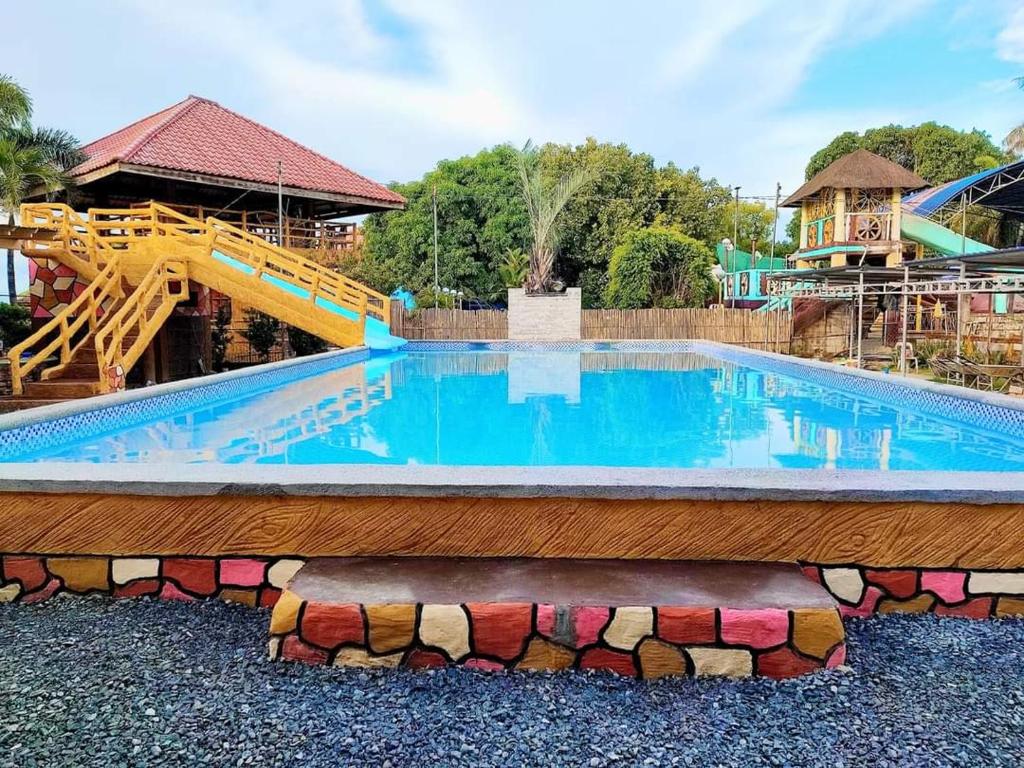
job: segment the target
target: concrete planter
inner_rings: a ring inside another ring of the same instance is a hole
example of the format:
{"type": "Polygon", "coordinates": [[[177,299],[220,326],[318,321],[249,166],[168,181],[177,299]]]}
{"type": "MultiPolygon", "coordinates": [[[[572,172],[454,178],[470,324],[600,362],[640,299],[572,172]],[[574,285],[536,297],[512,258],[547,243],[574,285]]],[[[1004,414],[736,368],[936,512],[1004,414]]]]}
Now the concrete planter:
{"type": "Polygon", "coordinates": [[[579,340],[581,336],[581,288],[568,288],[564,294],[529,295],[521,288],[508,290],[508,336],[509,340],[528,341],[564,341],[579,340]]]}

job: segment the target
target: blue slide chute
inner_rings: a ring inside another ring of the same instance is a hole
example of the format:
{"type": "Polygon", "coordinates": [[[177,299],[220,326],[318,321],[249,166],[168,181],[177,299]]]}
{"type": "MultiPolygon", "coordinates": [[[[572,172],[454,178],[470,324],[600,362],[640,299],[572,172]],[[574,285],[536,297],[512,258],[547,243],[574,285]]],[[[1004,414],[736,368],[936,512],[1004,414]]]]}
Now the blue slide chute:
{"type": "MultiPolygon", "coordinates": [[[[370,348],[376,350],[394,350],[406,344],[406,340],[391,334],[388,325],[374,317],[366,316],[363,342],[370,348]]],[[[309,294],[307,290],[291,284],[273,275],[264,273],[260,279],[298,298],[309,300],[309,294]]],[[[356,322],[358,321],[358,314],[323,298],[315,298],[316,306],[356,322]]],[[[219,261],[250,276],[256,271],[247,264],[214,250],[213,257],[219,261]]]]}

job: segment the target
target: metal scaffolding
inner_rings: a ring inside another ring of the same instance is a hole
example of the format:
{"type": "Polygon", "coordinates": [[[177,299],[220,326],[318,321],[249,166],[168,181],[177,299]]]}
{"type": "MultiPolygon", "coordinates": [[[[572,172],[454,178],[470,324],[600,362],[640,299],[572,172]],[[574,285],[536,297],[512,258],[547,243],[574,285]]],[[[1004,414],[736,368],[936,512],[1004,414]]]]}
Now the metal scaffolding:
{"type": "MultiPolygon", "coordinates": [[[[885,301],[891,297],[899,301],[901,321],[899,367],[900,373],[907,374],[907,346],[909,303],[912,296],[954,297],[956,306],[956,354],[963,353],[964,303],[966,298],[978,294],[1024,294],[1024,247],[983,253],[909,261],[894,267],[883,267],[864,264],[811,270],[790,270],[769,275],[768,296],[794,299],[807,298],[850,301],[851,322],[848,348],[858,367],[863,365],[864,306],[866,298],[885,301]]],[[[1024,337],[1020,343],[1024,357],[1024,337]]],[[[919,301],[917,311],[922,312],[919,301]]]]}

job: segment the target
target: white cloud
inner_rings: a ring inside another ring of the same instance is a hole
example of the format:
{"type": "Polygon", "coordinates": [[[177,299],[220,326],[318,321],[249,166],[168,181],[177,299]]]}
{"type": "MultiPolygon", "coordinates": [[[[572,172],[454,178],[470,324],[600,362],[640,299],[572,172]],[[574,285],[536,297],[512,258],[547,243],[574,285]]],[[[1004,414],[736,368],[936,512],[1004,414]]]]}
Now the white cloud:
{"type": "Polygon", "coordinates": [[[1001,30],[996,39],[996,49],[998,57],[1005,61],[1019,64],[1024,63],[1024,7],[1021,7],[1011,14],[1005,27],[1001,30]]]}

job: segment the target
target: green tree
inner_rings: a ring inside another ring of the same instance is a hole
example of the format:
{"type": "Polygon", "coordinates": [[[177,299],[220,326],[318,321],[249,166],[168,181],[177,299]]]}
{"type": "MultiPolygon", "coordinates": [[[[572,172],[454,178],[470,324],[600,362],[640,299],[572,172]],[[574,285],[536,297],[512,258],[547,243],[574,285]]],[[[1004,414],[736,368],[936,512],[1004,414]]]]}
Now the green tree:
{"type": "Polygon", "coordinates": [[[774,212],[759,201],[740,200],[738,208],[738,238],[733,238],[736,230],[737,207],[734,199],[729,205],[721,206],[717,211],[718,215],[717,230],[713,239],[716,244],[726,237],[730,240],[737,239],[736,248],[752,253],[755,242],[759,250],[763,252],[770,247],[773,230],[774,212]]]}
{"type": "Polygon", "coordinates": [[[249,343],[262,362],[268,362],[271,350],[278,342],[281,329],[281,324],[276,318],[254,310],[246,310],[246,326],[240,333],[249,343]]]}
{"type": "Polygon", "coordinates": [[[518,288],[523,286],[529,270],[529,258],[521,249],[508,249],[498,267],[498,275],[504,288],[518,288]]]}
{"type": "Polygon", "coordinates": [[[712,246],[721,236],[722,216],[731,209],[733,199],[730,190],[713,179],[703,179],[696,167],[683,171],[670,162],[656,173],[656,187],[659,206],[654,222],[661,226],[674,227],[684,234],[712,246]]]}
{"type": "Polygon", "coordinates": [[[915,126],[890,125],[866,130],[863,134],[848,131],[841,134],[812,156],[807,166],[805,176],[809,179],[839,158],[857,149],[866,149],[889,159],[915,172],[932,185],[942,184],[1008,162],[1011,158],[993,143],[989,135],[980,130],[960,131],[932,121],[915,126]]]}
{"type": "Polygon", "coordinates": [[[654,160],[650,155],[632,152],[625,144],[602,143],[590,137],[581,145],[546,144],[540,153],[543,173],[549,184],[581,168],[591,169],[590,178],[565,207],[560,222],[559,274],[570,284],[579,285],[582,289],[584,306],[598,306],[611,252],[627,231],[652,224],[658,212],[658,188],[654,160]]]}
{"type": "Polygon", "coordinates": [[[679,307],[702,307],[715,295],[715,282],[711,274],[714,258],[711,249],[705,244],[674,229],[656,226],[631,231],[614,250],[609,267],[609,278],[605,296],[605,305],[622,309],[656,306],[679,307]]]}
{"type": "Polygon", "coordinates": [[[28,310],[17,304],[0,304],[0,344],[5,352],[28,337],[31,332],[30,316],[28,310]]]}
{"type": "MultiPolygon", "coordinates": [[[[38,187],[50,192],[70,186],[71,181],[66,172],[83,159],[77,140],[70,134],[62,130],[32,127],[29,122],[31,117],[31,101],[27,93],[9,77],[0,75],[0,209],[6,211],[9,225],[15,223],[18,209],[28,194],[38,187]]],[[[17,295],[13,249],[7,249],[7,268],[8,302],[15,303],[17,295]]]]}
{"type": "Polygon", "coordinates": [[[359,277],[378,290],[389,292],[401,284],[418,294],[433,283],[433,190],[437,190],[440,285],[464,290],[469,295],[480,295],[510,248],[523,248],[529,240],[529,226],[526,209],[521,196],[514,149],[503,144],[460,159],[442,161],[420,180],[392,186],[408,200],[405,210],[370,215],[365,222],[366,240],[363,259],[358,268],[359,277]]]}

